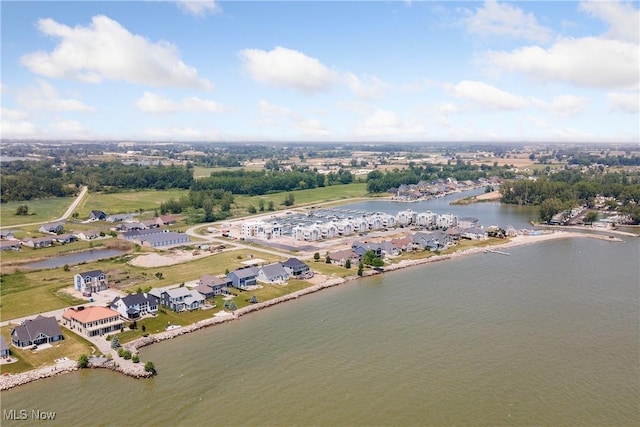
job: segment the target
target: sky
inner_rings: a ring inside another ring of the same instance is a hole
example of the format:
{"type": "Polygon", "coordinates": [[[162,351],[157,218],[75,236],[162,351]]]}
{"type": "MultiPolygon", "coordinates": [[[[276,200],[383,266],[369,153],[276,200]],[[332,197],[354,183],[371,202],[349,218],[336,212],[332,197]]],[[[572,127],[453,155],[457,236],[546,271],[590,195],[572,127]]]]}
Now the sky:
{"type": "Polygon", "coordinates": [[[640,142],[640,3],[636,1],[487,1],[483,2],[433,1],[1,1],[0,6],[1,32],[1,138],[14,139],[113,140],[248,142],[550,142],[640,142]]]}

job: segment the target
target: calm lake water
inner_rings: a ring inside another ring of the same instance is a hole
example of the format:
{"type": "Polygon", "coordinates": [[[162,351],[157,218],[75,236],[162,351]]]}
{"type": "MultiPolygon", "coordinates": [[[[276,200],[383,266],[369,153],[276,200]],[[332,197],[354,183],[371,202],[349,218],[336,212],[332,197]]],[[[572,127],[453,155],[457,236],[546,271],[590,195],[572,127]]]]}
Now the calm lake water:
{"type": "Polygon", "coordinates": [[[71,265],[113,257],[126,253],[126,251],[115,249],[94,249],[96,250],[85,251],[51,258],[22,265],[21,268],[38,269],[58,268],[67,264],[71,265]]]}
{"type": "MultiPolygon", "coordinates": [[[[640,426],[640,297],[640,238],[629,238],[623,243],[577,238],[511,248],[511,256],[479,254],[394,272],[336,287],[214,327],[143,349],[140,357],[154,362],[160,374],[152,380],[135,380],[107,371],[83,371],[37,382],[2,393],[2,409],[37,409],[57,412],[56,420],[47,425],[147,425],[201,426],[222,425],[303,425],[336,426],[371,425],[517,425],[640,426]]],[[[483,203],[465,215],[480,217],[488,205],[499,220],[503,206],[483,203]]],[[[531,213],[522,212],[508,224],[518,227],[517,218],[525,224],[531,213]]]]}

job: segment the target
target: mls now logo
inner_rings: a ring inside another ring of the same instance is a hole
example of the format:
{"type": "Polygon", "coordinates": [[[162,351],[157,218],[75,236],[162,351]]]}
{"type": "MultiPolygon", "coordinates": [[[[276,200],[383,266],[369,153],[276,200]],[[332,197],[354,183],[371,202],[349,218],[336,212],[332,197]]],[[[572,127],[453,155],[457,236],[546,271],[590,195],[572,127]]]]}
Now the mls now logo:
{"type": "Polygon", "coordinates": [[[34,420],[54,420],[56,416],[55,412],[48,411],[34,410],[29,411],[25,409],[18,410],[16,409],[6,410],[6,408],[3,412],[3,419],[8,420],[25,420],[29,419],[34,420]]]}

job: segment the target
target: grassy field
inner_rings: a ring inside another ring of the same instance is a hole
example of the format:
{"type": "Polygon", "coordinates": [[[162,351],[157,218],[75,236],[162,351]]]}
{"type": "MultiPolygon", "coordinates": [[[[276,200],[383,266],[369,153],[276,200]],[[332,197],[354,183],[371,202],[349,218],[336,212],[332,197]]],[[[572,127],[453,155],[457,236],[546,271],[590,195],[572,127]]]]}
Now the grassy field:
{"type": "Polygon", "coordinates": [[[161,203],[172,198],[177,199],[188,194],[188,190],[166,190],[162,191],[152,190],[147,190],[143,191],[134,191],[118,193],[89,193],[82,204],[77,209],[78,215],[80,219],[87,219],[91,210],[101,210],[109,214],[137,212],[141,210],[145,211],[159,208],[161,203]]]}
{"type": "MultiPolygon", "coordinates": [[[[307,205],[317,203],[334,201],[352,198],[365,197],[368,195],[365,183],[352,183],[354,184],[339,185],[302,190],[292,191],[295,200],[293,206],[307,205]]],[[[269,201],[273,201],[275,209],[289,209],[282,204],[288,192],[275,193],[257,196],[238,195],[234,196],[236,208],[240,210],[242,215],[246,215],[246,209],[250,204],[257,208],[259,199],[265,200],[265,207],[269,201]]]]}
{"type": "Polygon", "coordinates": [[[68,295],[64,290],[72,285],[74,275],[80,272],[99,269],[107,273],[110,286],[125,290],[136,291],[138,287],[145,289],[152,287],[163,287],[182,283],[199,279],[203,274],[220,275],[243,266],[241,262],[249,259],[252,254],[268,263],[280,260],[277,256],[244,250],[237,250],[218,253],[192,261],[165,267],[145,268],[133,266],[127,263],[134,255],[125,255],[111,259],[70,266],[68,272],[61,268],[32,271],[20,271],[10,274],[0,275],[0,320],[4,321],[16,318],[53,310],[86,302],[68,295]],[[156,273],[162,273],[162,278],[156,277],[156,273]]]}
{"type": "MultiPolygon", "coordinates": [[[[19,349],[11,345],[12,354],[20,360],[18,362],[6,365],[0,365],[1,373],[18,373],[52,364],[57,358],[67,357],[72,360],[77,360],[81,354],[91,354],[96,352],[95,348],[87,341],[83,338],[61,327],[64,338],[64,340],[54,344],[50,348],[33,351],[29,349],[19,349]]],[[[11,325],[0,328],[0,332],[10,344],[10,334],[12,327],[11,325]]]]}
{"type": "Polygon", "coordinates": [[[58,218],[63,215],[67,208],[75,199],[75,197],[63,197],[59,198],[55,198],[27,201],[3,203],[0,207],[0,226],[5,227],[10,227],[15,225],[31,223],[44,222],[58,218]],[[29,209],[29,215],[25,216],[19,216],[15,215],[16,210],[19,205],[27,205],[29,209]]]}

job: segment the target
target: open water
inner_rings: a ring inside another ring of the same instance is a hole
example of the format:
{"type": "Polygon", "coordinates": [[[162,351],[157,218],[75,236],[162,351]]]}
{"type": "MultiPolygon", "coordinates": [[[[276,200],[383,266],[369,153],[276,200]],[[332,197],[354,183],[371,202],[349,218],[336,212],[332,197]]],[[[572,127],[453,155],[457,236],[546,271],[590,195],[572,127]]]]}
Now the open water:
{"type": "MultiPolygon", "coordinates": [[[[323,291],[230,322],[143,349],[140,357],[154,362],[160,374],[152,380],[134,380],[109,371],[87,370],[41,381],[2,393],[2,409],[56,411],[56,419],[46,425],[188,426],[289,425],[346,426],[369,425],[513,425],[640,426],[640,238],[627,238],[621,243],[577,237],[509,249],[511,256],[480,254],[388,273],[323,291]]],[[[503,207],[497,204],[481,204],[480,211],[493,207],[493,215],[499,220],[503,207]]],[[[2,425],[42,424],[32,420],[13,422],[2,419],[2,425]]],[[[524,224],[531,212],[522,212],[519,217],[524,224]]]]}

